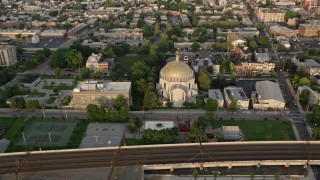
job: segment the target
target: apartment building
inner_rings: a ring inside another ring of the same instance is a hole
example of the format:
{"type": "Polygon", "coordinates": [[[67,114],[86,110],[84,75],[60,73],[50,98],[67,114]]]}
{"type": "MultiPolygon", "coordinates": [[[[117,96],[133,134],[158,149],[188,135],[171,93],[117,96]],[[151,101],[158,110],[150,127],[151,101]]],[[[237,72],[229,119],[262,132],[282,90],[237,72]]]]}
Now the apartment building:
{"type": "Polygon", "coordinates": [[[300,36],[307,37],[318,37],[318,33],[320,30],[320,24],[314,24],[310,23],[312,24],[300,24],[298,28],[299,34],[300,36]]]}
{"type": "Polygon", "coordinates": [[[275,63],[271,62],[242,62],[236,65],[236,73],[240,75],[245,75],[247,73],[255,73],[259,72],[265,74],[271,73],[269,72],[275,69],[275,63]]]}
{"type": "Polygon", "coordinates": [[[243,110],[248,110],[249,106],[249,100],[246,95],[244,91],[241,87],[229,86],[227,87],[225,87],[224,90],[225,101],[228,107],[230,106],[232,99],[237,100],[237,103],[238,109],[243,110]]]}
{"type": "Polygon", "coordinates": [[[285,11],[280,10],[276,9],[260,9],[262,8],[258,9],[257,14],[258,20],[262,22],[284,22],[284,19],[285,11]]]}
{"type": "Polygon", "coordinates": [[[84,35],[88,33],[88,28],[90,27],[86,24],[78,24],[78,25],[74,27],[67,32],[68,38],[71,38],[76,37],[76,38],[84,35]]]}
{"type": "Polygon", "coordinates": [[[0,67],[6,67],[14,64],[17,63],[16,48],[15,46],[9,45],[0,45],[0,67]]]}
{"type": "Polygon", "coordinates": [[[93,53],[92,55],[88,57],[88,59],[86,63],[86,67],[90,69],[91,71],[96,72],[100,72],[107,73],[111,70],[113,63],[114,59],[113,58],[105,59],[103,58],[101,53],[99,54],[95,54],[93,53]]]}
{"type": "Polygon", "coordinates": [[[1,30],[0,28],[0,37],[7,38],[16,39],[18,35],[22,37],[31,37],[35,35],[39,35],[40,34],[40,30],[24,30],[12,29],[4,30],[6,29],[1,30]]]}

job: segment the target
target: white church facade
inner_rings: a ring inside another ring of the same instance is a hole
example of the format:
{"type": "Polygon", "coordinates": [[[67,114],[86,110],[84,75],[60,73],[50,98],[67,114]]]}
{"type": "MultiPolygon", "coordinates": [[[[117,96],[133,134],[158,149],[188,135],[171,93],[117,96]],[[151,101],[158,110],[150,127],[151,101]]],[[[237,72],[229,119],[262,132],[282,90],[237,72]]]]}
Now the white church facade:
{"type": "Polygon", "coordinates": [[[190,102],[195,102],[195,97],[198,93],[198,89],[197,85],[195,81],[194,71],[189,67],[189,65],[179,60],[180,55],[178,51],[176,55],[176,60],[168,63],[161,69],[160,74],[159,82],[157,85],[157,91],[160,97],[164,103],[169,101],[173,103],[175,107],[180,107],[185,101],[190,102]]]}

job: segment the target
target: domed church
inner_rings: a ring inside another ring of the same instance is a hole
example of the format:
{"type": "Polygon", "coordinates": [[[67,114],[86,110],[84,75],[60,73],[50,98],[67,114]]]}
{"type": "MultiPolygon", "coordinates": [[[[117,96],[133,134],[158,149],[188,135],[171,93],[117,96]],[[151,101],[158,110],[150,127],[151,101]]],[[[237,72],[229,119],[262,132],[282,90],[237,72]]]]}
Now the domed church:
{"type": "Polygon", "coordinates": [[[195,102],[195,97],[198,93],[198,89],[197,85],[195,81],[194,71],[189,67],[189,65],[179,60],[180,58],[180,54],[181,53],[177,52],[175,61],[172,61],[168,63],[161,69],[160,74],[159,82],[157,85],[157,90],[161,100],[164,102],[168,102],[169,101],[173,103],[175,107],[181,106],[183,102],[187,101],[188,102],[195,102]]]}

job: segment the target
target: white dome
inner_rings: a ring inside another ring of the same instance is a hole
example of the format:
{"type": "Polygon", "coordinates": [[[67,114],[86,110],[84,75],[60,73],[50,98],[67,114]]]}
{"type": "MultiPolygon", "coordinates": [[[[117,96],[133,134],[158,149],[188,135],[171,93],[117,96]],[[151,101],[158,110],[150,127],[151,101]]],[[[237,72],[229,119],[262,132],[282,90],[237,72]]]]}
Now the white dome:
{"type": "Polygon", "coordinates": [[[187,81],[193,78],[194,77],[194,73],[192,69],[189,66],[189,65],[183,62],[179,61],[173,61],[171,62],[170,62],[163,67],[160,72],[160,77],[169,81],[187,81]]]}
{"type": "Polygon", "coordinates": [[[101,58],[101,54],[96,54],[92,53],[92,55],[88,57],[87,63],[98,63],[99,62],[101,58]]]}

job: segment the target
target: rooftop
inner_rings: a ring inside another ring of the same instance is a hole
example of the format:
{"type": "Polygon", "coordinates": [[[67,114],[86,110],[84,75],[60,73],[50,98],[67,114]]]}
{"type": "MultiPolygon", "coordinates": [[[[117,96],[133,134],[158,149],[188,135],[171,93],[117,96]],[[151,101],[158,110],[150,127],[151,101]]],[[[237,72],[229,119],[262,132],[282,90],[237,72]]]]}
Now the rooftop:
{"type": "Polygon", "coordinates": [[[224,99],[220,90],[221,89],[209,89],[208,94],[209,98],[211,98],[215,100],[224,100],[224,99]]]}
{"type": "Polygon", "coordinates": [[[257,94],[259,95],[259,100],[266,100],[273,99],[281,102],[285,102],[284,98],[283,97],[279,86],[277,83],[269,81],[261,81],[257,82],[255,87],[256,87],[257,94]]]}
{"type": "Polygon", "coordinates": [[[73,92],[92,92],[111,93],[126,93],[130,91],[131,87],[131,82],[119,82],[101,81],[89,80],[87,81],[79,82],[75,88],[74,88],[73,92]]]}
{"type": "Polygon", "coordinates": [[[66,38],[60,38],[58,39],[41,39],[39,43],[30,43],[23,47],[24,48],[58,48],[67,41],[69,40],[66,38]]]}
{"type": "Polygon", "coordinates": [[[230,100],[234,98],[234,99],[238,100],[247,101],[249,100],[246,95],[244,91],[241,87],[229,86],[230,87],[225,87],[224,89],[230,100]]]}

